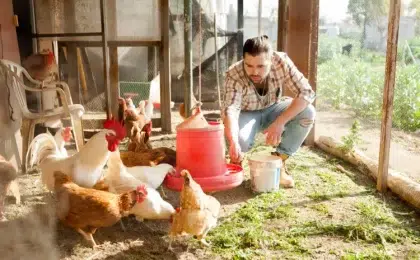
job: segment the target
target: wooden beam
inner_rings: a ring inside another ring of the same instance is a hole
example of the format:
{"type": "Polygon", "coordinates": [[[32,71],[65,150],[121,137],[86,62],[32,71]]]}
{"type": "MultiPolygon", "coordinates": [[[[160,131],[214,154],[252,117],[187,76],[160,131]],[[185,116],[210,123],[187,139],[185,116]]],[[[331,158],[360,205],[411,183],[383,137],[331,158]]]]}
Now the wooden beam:
{"type": "Polygon", "coordinates": [[[238,27],[237,42],[237,61],[242,60],[243,56],[243,51],[244,37],[243,33],[244,27],[244,21],[243,10],[244,12],[243,3],[245,1],[241,0],[237,0],[237,5],[238,9],[237,14],[238,12],[238,27]]]}
{"type": "Polygon", "coordinates": [[[91,94],[95,96],[99,95],[98,90],[95,77],[90,63],[89,58],[87,53],[86,48],[82,47],[83,48],[80,48],[82,56],[82,58],[83,62],[84,60],[87,77],[88,86],[90,86],[90,91],[88,92],[93,93],[91,94]]]}
{"type": "Polygon", "coordinates": [[[160,72],[160,91],[161,113],[161,124],[162,132],[168,133],[172,133],[171,110],[170,104],[171,100],[171,80],[170,61],[170,57],[169,30],[170,32],[169,23],[169,0],[161,0],[161,38],[162,36],[161,42],[162,42],[160,50],[160,66],[159,64],[160,72]]]}
{"type": "Polygon", "coordinates": [[[277,46],[277,50],[283,52],[285,51],[286,40],[287,30],[287,0],[279,0],[278,7],[278,17],[277,46]]]}
{"type": "Polygon", "coordinates": [[[184,97],[185,113],[188,118],[191,114],[192,105],[193,85],[192,62],[192,19],[192,0],[184,0],[184,15],[185,19],[184,26],[184,97]]]}
{"type": "MultiPolygon", "coordinates": [[[[303,1],[297,0],[288,0],[288,11],[289,15],[288,28],[287,42],[286,47],[286,51],[288,55],[297,67],[304,75],[307,79],[309,75],[310,40],[311,42],[311,15],[312,5],[312,0],[303,1]]],[[[285,88],[283,90],[284,95],[293,97],[294,95],[289,89],[285,88]]]]}
{"type": "Polygon", "coordinates": [[[377,189],[382,192],[386,192],[388,184],[388,176],[389,160],[391,136],[392,118],[394,93],[396,69],[398,40],[399,27],[401,4],[401,0],[391,0],[390,5],[390,10],[388,20],[388,30],[387,49],[385,73],[385,78],[383,99],[381,132],[380,145],[379,164],[377,185],[377,189]]]}
{"type": "Polygon", "coordinates": [[[68,86],[69,86],[72,99],[75,104],[80,104],[81,102],[79,92],[79,74],[77,58],[77,49],[75,45],[71,44],[70,43],[67,47],[67,74],[68,72],[67,82],[68,86]]]}
{"type": "MultiPolygon", "coordinates": [[[[125,37],[118,37],[117,39],[113,40],[108,40],[108,46],[111,47],[149,47],[151,46],[160,47],[161,43],[161,41],[151,40],[137,40],[132,38],[130,39],[125,39],[125,37]]],[[[102,47],[102,42],[100,41],[85,41],[65,39],[60,39],[59,43],[64,44],[74,43],[79,47],[102,47]]]]}
{"type": "Polygon", "coordinates": [[[107,119],[110,119],[110,117],[112,113],[111,102],[111,98],[109,76],[108,66],[109,66],[108,42],[108,38],[107,17],[107,9],[105,4],[105,0],[100,0],[100,9],[101,23],[102,41],[102,45],[103,67],[104,85],[105,95],[106,107],[107,119]]]}
{"type": "MultiPolygon", "coordinates": [[[[316,93],[317,89],[317,68],[318,46],[318,32],[319,10],[319,0],[312,0],[311,15],[310,43],[309,44],[309,58],[308,79],[310,84],[312,88],[316,93]]],[[[316,127],[315,122],[310,132],[305,141],[305,145],[313,146],[315,143],[315,135],[316,127]]],[[[313,104],[316,108],[316,99],[313,104]]]]}
{"type": "MultiPolygon", "coordinates": [[[[111,111],[112,115],[117,116],[118,112],[118,97],[120,96],[119,83],[119,68],[118,47],[116,46],[109,46],[110,63],[109,70],[110,97],[110,101],[111,111]]],[[[108,30],[109,34],[108,35],[108,39],[113,39],[117,38],[117,25],[116,0],[107,0],[107,6],[108,30]]]]}

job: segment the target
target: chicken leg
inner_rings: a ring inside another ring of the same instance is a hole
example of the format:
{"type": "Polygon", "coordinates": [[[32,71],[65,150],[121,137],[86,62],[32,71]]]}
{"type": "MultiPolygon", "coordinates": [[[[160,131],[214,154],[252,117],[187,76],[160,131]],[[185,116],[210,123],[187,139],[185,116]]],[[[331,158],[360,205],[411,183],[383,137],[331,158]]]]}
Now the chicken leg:
{"type": "Polygon", "coordinates": [[[96,229],[93,230],[91,234],[90,232],[88,233],[87,233],[81,229],[80,228],[75,230],[80,233],[86,240],[90,242],[90,243],[93,248],[97,247],[97,245],[93,238],[92,233],[96,233],[96,229]]]}

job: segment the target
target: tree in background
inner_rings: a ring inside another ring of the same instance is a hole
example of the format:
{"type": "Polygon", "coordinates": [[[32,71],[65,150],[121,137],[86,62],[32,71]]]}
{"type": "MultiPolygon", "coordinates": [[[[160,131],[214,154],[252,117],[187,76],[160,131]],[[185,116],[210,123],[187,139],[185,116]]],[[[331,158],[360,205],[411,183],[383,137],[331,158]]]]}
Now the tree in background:
{"type": "Polygon", "coordinates": [[[366,32],[367,25],[372,25],[377,27],[380,33],[383,37],[387,27],[387,23],[383,23],[383,17],[388,13],[389,7],[389,0],[349,0],[347,10],[348,14],[352,17],[353,21],[362,27],[362,35],[360,41],[362,50],[365,46],[366,32]]]}
{"type": "Polygon", "coordinates": [[[420,0],[412,0],[410,4],[409,5],[409,11],[414,13],[414,14],[416,18],[416,35],[419,36],[420,34],[420,0]]]}

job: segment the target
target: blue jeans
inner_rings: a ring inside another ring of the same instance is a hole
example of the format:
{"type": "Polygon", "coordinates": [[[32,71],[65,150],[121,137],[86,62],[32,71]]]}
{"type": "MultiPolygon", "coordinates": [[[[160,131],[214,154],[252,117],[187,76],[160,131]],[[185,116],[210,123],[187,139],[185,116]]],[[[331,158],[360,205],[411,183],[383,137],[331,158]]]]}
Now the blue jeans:
{"type": "MultiPolygon", "coordinates": [[[[264,130],[269,127],[272,122],[274,122],[277,117],[282,114],[291,103],[292,99],[290,98],[276,103],[265,109],[253,111],[241,111],[239,117],[239,142],[242,152],[246,152],[253,146],[256,133],[264,130]]],[[[286,124],[282,135],[281,142],[277,147],[276,151],[281,154],[293,155],[299,148],[309,133],[313,125],[316,113],[314,107],[310,104],[300,113],[286,124]]]]}

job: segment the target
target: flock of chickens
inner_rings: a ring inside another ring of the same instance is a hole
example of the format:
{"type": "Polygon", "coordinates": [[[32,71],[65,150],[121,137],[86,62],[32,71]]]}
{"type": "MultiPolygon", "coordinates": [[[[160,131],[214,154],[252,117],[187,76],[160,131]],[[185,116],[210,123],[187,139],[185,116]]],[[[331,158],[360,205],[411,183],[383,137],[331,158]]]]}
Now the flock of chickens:
{"type": "MultiPolygon", "coordinates": [[[[41,172],[41,181],[43,186],[56,197],[56,213],[59,220],[80,233],[93,247],[97,246],[93,237],[97,229],[111,226],[119,222],[121,218],[133,214],[139,222],[145,219],[168,219],[172,223],[169,231],[170,247],[173,239],[182,234],[188,234],[196,236],[206,246],[205,236],[210,229],[216,226],[221,204],[213,197],[204,193],[199,185],[193,179],[187,170],[181,171],[185,183],[180,194],[180,205],[176,210],[171,204],[164,200],[157,190],[162,184],[167,174],[175,174],[176,151],[164,147],[152,148],[149,138],[151,134],[152,125],[153,103],[142,100],[136,108],[130,98],[120,98],[118,118],[105,121],[103,130],[94,135],[77,153],[69,156],[64,145],[71,140],[71,128],[62,128],[54,134],[44,133],[36,136],[30,146],[26,158],[30,167],[37,165],[41,172]],[[119,144],[126,136],[129,140],[127,151],[120,151],[119,144]]],[[[16,170],[4,158],[0,157],[0,174],[2,182],[0,182],[0,218],[4,218],[4,198],[17,176],[16,170]]],[[[202,115],[198,106],[195,114],[177,127],[191,127],[194,122],[207,123],[202,115]]]]}

